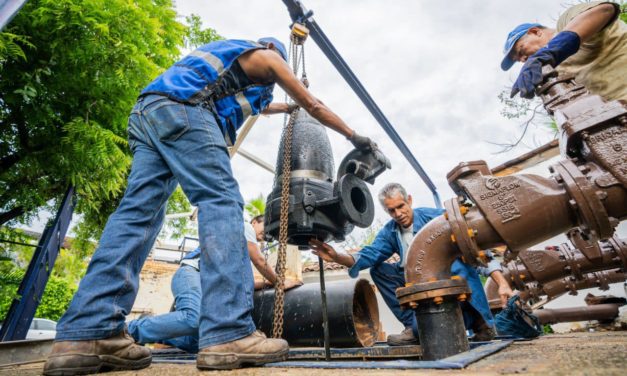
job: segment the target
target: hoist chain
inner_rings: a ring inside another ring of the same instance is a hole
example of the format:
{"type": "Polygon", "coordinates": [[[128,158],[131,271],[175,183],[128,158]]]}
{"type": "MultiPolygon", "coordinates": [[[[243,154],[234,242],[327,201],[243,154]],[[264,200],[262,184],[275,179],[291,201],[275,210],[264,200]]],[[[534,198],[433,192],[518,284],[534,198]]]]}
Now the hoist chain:
{"type": "MultiPolygon", "coordinates": [[[[283,327],[286,261],[288,230],[289,200],[289,189],[291,174],[292,137],[294,124],[300,107],[296,107],[289,115],[289,119],[284,127],[282,138],[283,150],[283,166],[282,171],[280,211],[279,238],[279,246],[275,271],[277,276],[277,281],[275,285],[275,296],[273,318],[273,338],[281,338],[283,333],[283,327]]],[[[290,56],[292,59],[293,71],[296,76],[302,63],[303,73],[302,79],[306,80],[304,73],[304,50],[303,45],[298,43],[294,35],[292,35],[290,45],[290,56]],[[300,60],[299,57],[299,49],[300,51],[300,60]]]]}

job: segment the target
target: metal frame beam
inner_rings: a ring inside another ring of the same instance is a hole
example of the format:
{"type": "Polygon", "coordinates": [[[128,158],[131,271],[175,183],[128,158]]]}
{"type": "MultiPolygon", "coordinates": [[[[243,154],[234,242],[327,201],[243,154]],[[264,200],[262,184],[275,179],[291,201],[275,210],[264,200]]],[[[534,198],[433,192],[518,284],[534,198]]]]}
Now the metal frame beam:
{"type": "Polygon", "coordinates": [[[0,30],[2,30],[13,18],[28,0],[0,0],[0,30]]]}
{"type": "Polygon", "coordinates": [[[46,227],[28,267],[27,271],[18,289],[16,298],[14,298],[0,331],[0,342],[20,340],[25,339],[37,308],[40,302],[48,280],[70,224],[75,203],[74,188],[69,186],[52,225],[46,227]]]}

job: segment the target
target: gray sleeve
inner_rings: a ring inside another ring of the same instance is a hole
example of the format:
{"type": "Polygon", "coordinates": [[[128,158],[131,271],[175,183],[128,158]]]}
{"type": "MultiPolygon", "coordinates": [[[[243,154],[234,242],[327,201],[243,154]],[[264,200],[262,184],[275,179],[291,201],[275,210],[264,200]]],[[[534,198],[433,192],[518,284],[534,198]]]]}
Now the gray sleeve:
{"type": "Polygon", "coordinates": [[[487,266],[478,266],[476,269],[479,274],[488,277],[495,271],[502,271],[501,263],[497,260],[495,259],[493,253],[489,250],[485,250],[486,254],[489,260],[487,266]]]}
{"type": "Polygon", "coordinates": [[[251,224],[247,222],[244,222],[245,231],[245,235],[246,241],[252,243],[257,244],[256,234],[251,224]]]}

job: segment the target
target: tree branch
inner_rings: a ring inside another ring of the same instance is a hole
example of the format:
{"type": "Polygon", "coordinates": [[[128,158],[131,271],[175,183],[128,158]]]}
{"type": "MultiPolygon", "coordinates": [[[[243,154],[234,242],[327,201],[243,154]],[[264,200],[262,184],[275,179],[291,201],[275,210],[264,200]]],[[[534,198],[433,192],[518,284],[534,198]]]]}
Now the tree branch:
{"type": "Polygon", "coordinates": [[[13,219],[20,216],[25,213],[24,208],[22,207],[16,207],[6,212],[0,213],[0,226],[13,219]]]}
{"type": "Polygon", "coordinates": [[[22,154],[21,156],[20,152],[17,152],[2,158],[0,158],[0,174],[5,172],[6,171],[22,159],[22,154]]]}

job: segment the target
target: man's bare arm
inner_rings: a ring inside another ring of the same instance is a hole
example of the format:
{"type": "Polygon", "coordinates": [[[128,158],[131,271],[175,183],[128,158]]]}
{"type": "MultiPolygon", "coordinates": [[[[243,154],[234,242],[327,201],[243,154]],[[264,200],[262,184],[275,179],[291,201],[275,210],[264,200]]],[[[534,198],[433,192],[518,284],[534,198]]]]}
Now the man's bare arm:
{"type": "Polygon", "coordinates": [[[314,97],[311,93],[294,74],[290,68],[278,54],[270,50],[265,50],[261,49],[245,55],[238,59],[242,67],[246,73],[253,81],[261,83],[266,82],[275,82],[285,90],[285,91],[296,103],[324,125],[334,130],[348,138],[352,136],[354,132],[345,122],[318,99],[314,97]]]}
{"type": "Polygon", "coordinates": [[[509,284],[503,275],[501,271],[497,270],[490,274],[490,276],[498,286],[498,292],[501,302],[502,308],[506,307],[508,299],[514,295],[514,293],[509,284]]]}
{"type": "Polygon", "coordinates": [[[614,5],[607,3],[603,4],[600,4],[576,16],[565,26],[564,31],[571,31],[576,33],[580,38],[582,43],[600,31],[616,16],[616,9],[614,5]]]}
{"type": "Polygon", "coordinates": [[[320,257],[324,260],[328,262],[335,262],[350,268],[355,264],[355,260],[352,255],[345,253],[339,253],[334,250],[331,246],[316,239],[311,239],[309,244],[310,244],[313,254],[320,257]]]}
{"type": "Polygon", "coordinates": [[[259,249],[257,245],[251,242],[247,242],[248,250],[251,261],[255,267],[263,277],[267,280],[272,284],[275,284],[277,280],[276,275],[272,268],[268,265],[264,257],[259,249]]]}
{"type": "Polygon", "coordinates": [[[293,111],[296,106],[294,105],[290,105],[286,103],[270,103],[262,112],[262,114],[267,115],[286,113],[293,111]]]}

